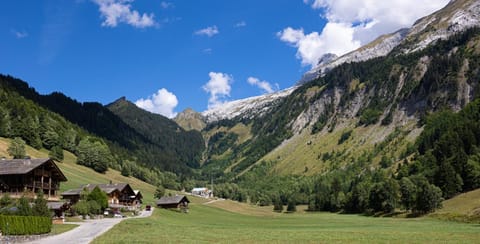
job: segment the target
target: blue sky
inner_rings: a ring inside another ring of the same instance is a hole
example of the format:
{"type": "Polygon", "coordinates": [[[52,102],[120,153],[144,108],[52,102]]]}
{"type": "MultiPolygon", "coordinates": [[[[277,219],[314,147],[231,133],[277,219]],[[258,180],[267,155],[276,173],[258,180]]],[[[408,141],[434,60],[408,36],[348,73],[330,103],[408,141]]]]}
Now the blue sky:
{"type": "Polygon", "coordinates": [[[331,52],[341,55],[371,41],[380,34],[392,32],[402,27],[410,26],[416,19],[444,6],[449,0],[404,0],[380,1],[373,5],[372,1],[324,0],[229,1],[221,0],[184,1],[140,0],[49,0],[41,1],[14,0],[1,2],[0,31],[0,73],[9,74],[24,80],[43,94],[59,91],[79,101],[97,101],[105,105],[123,96],[148,110],[171,117],[189,106],[197,111],[220,105],[224,102],[291,87],[323,54],[331,52]]]}

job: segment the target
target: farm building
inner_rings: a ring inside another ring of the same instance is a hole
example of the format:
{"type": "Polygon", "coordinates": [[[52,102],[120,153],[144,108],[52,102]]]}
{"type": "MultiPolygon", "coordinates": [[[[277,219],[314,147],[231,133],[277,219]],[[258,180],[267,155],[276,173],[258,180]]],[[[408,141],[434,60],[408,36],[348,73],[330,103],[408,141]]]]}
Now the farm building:
{"type": "Polygon", "coordinates": [[[182,195],[178,195],[174,196],[164,196],[160,198],[157,202],[157,206],[163,208],[172,208],[183,209],[187,209],[190,202],[186,196],[182,195]]]}
{"type": "Polygon", "coordinates": [[[9,160],[5,159],[1,159],[0,164],[0,196],[4,193],[8,193],[13,198],[19,198],[24,195],[28,197],[35,198],[37,192],[43,192],[44,196],[47,201],[59,201],[59,196],[57,195],[60,185],[60,183],[68,180],[52,159],[45,158],[43,159],[15,159],[9,160]]]}
{"type": "Polygon", "coordinates": [[[123,208],[134,209],[139,207],[142,201],[143,196],[139,191],[137,192],[133,190],[129,184],[125,183],[112,183],[108,184],[92,184],[82,185],[80,188],[68,190],[61,194],[63,198],[67,200],[72,204],[78,202],[84,189],[90,192],[96,187],[100,188],[104,192],[107,194],[108,198],[109,207],[113,209],[118,209],[123,208]]]}
{"type": "Polygon", "coordinates": [[[198,188],[193,188],[191,192],[192,195],[198,196],[202,197],[207,198],[213,197],[213,192],[207,188],[205,187],[200,187],[198,188]]]}

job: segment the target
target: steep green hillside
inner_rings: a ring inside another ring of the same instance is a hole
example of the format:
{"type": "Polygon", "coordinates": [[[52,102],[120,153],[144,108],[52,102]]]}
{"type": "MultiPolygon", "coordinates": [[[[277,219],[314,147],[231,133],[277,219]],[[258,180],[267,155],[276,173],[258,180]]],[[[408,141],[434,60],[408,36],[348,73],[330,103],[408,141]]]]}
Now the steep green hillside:
{"type": "Polygon", "coordinates": [[[263,160],[272,162],[271,174],[285,173],[305,174],[309,175],[344,167],[352,162],[361,155],[367,154],[373,166],[378,165],[382,158],[392,165],[412,153],[410,145],[419,134],[427,114],[444,109],[458,110],[480,95],[479,77],[480,73],[480,30],[475,28],[453,36],[447,40],[437,42],[424,50],[408,54],[401,54],[395,50],[388,56],[357,63],[346,63],[332,70],[323,77],[306,84],[296,90],[264,116],[252,120],[238,119],[217,122],[206,127],[207,132],[217,130],[221,127],[231,128],[240,123],[248,125],[251,129],[252,138],[240,144],[232,140],[228,147],[230,153],[218,152],[214,151],[206,165],[214,165],[224,173],[229,173],[232,178],[240,175],[263,160]]]}
{"type": "MultiPolygon", "coordinates": [[[[199,166],[199,162],[201,159],[201,155],[204,149],[204,142],[201,133],[195,130],[186,131],[172,120],[160,115],[151,113],[139,108],[134,104],[128,101],[124,98],[122,98],[106,106],[111,111],[120,118],[128,125],[157,146],[162,149],[162,152],[170,157],[175,158],[191,167],[195,168],[199,166]]],[[[163,160],[160,158],[153,158],[150,160],[163,160]]],[[[157,157],[157,154],[151,156],[157,157]]]]}
{"type": "MultiPolygon", "coordinates": [[[[145,131],[137,131],[108,109],[99,103],[91,102],[80,103],[60,93],[56,92],[49,95],[40,95],[24,81],[8,76],[0,75],[0,82],[2,88],[8,96],[21,96],[30,101],[41,106],[45,110],[49,110],[60,115],[68,121],[79,126],[87,131],[100,137],[105,138],[114,154],[119,156],[117,159],[122,165],[124,161],[134,162],[152,168],[191,175],[191,171],[187,164],[194,164],[196,160],[199,148],[204,145],[199,142],[199,146],[194,146],[197,140],[193,140],[191,144],[191,150],[187,150],[185,144],[181,144],[185,141],[185,133],[176,133],[178,126],[170,126],[166,128],[159,134],[153,136],[146,136],[145,131]],[[168,144],[173,141],[179,141],[180,143],[176,143],[168,144]]],[[[30,145],[41,144],[27,138],[25,138],[30,145]]]]}
{"type": "MultiPolygon", "coordinates": [[[[93,122],[98,121],[99,130],[105,129],[106,124],[101,121],[107,121],[107,123],[122,125],[121,127],[115,127],[119,130],[117,135],[110,135],[109,138],[120,137],[125,137],[124,141],[135,142],[136,138],[140,140],[138,145],[133,146],[138,149],[124,147],[117,141],[111,141],[89,132],[80,126],[73,123],[56,113],[39,104],[36,100],[40,100],[46,97],[38,94],[24,82],[9,76],[0,76],[0,136],[8,138],[20,137],[29,145],[37,149],[45,149],[60,152],[64,149],[77,155],[90,156],[97,155],[102,150],[102,156],[89,159],[81,162],[101,172],[108,167],[121,170],[124,175],[131,175],[155,185],[162,184],[172,189],[179,189],[181,182],[177,182],[177,176],[173,173],[161,171],[161,169],[173,170],[178,169],[179,173],[186,172],[185,176],[190,175],[191,170],[186,164],[182,164],[177,157],[170,157],[163,161],[168,155],[163,155],[159,147],[151,143],[140,143],[149,141],[126,124],[118,117],[98,104],[93,106],[94,110],[83,108],[91,106],[86,104],[80,104],[60,94],[52,95],[49,99],[61,97],[51,104],[59,110],[66,111],[73,117],[76,111],[81,115],[87,116],[86,120],[93,122]],[[107,117],[102,116],[107,113],[107,117]]],[[[107,130],[113,130],[112,134],[117,133],[116,129],[113,127],[107,130]]],[[[62,155],[58,155],[61,160],[62,155]]]]}

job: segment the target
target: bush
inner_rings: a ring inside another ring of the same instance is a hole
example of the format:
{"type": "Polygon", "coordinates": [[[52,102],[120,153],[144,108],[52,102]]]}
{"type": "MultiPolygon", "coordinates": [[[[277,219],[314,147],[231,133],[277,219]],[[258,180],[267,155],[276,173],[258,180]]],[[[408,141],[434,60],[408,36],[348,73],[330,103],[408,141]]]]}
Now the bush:
{"type": "Polygon", "coordinates": [[[35,216],[12,216],[0,215],[0,229],[3,234],[8,235],[28,235],[50,233],[52,226],[52,222],[51,218],[47,217],[35,216]]]}
{"type": "Polygon", "coordinates": [[[369,126],[367,125],[375,124],[378,120],[382,113],[382,111],[378,110],[371,109],[367,109],[365,110],[364,110],[360,117],[359,124],[362,125],[369,126]]]}

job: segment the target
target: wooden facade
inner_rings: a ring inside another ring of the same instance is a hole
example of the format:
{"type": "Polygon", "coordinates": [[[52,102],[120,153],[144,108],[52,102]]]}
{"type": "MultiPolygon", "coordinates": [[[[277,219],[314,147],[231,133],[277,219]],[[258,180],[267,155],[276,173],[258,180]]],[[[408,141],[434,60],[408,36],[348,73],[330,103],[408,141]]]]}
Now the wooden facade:
{"type": "Polygon", "coordinates": [[[125,183],[112,183],[108,184],[91,184],[83,185],[77,189],[73,189],[66,191],[61,194],[64,200],[68,200],[71,204],[75,204],[80,199],[82,191],[85,189],[86,191],[91,192],[95,187],[99,187],[101,190],[107,194],[109,206],[114,208],[131,207],[135,208],[139,206],[141,202],[143,197],[141,194],[139,195],[133,190],[129,184],[125,183]]]}
{"type": "Polygon", "coordinates": [[[163,208],[172,208],[183,209],[187,209],[190,202],[186,196],[182,195],[178,195],[174,196],[164,196],[160,198],[157,202],[157,206],[163,208]]]}
{"type": "Polygon", "coordinates": [[[49,201],[59,201],[58,192],[61,182],[67,181],[65,176],[52,159],[46,159],[18,159],[8,160],[4,159],[0,160],[0,195],[7,193],[13,198],[19,198],[23,196],[34,198],[38,192],[43,192],[45,198],[49,201]]]}

